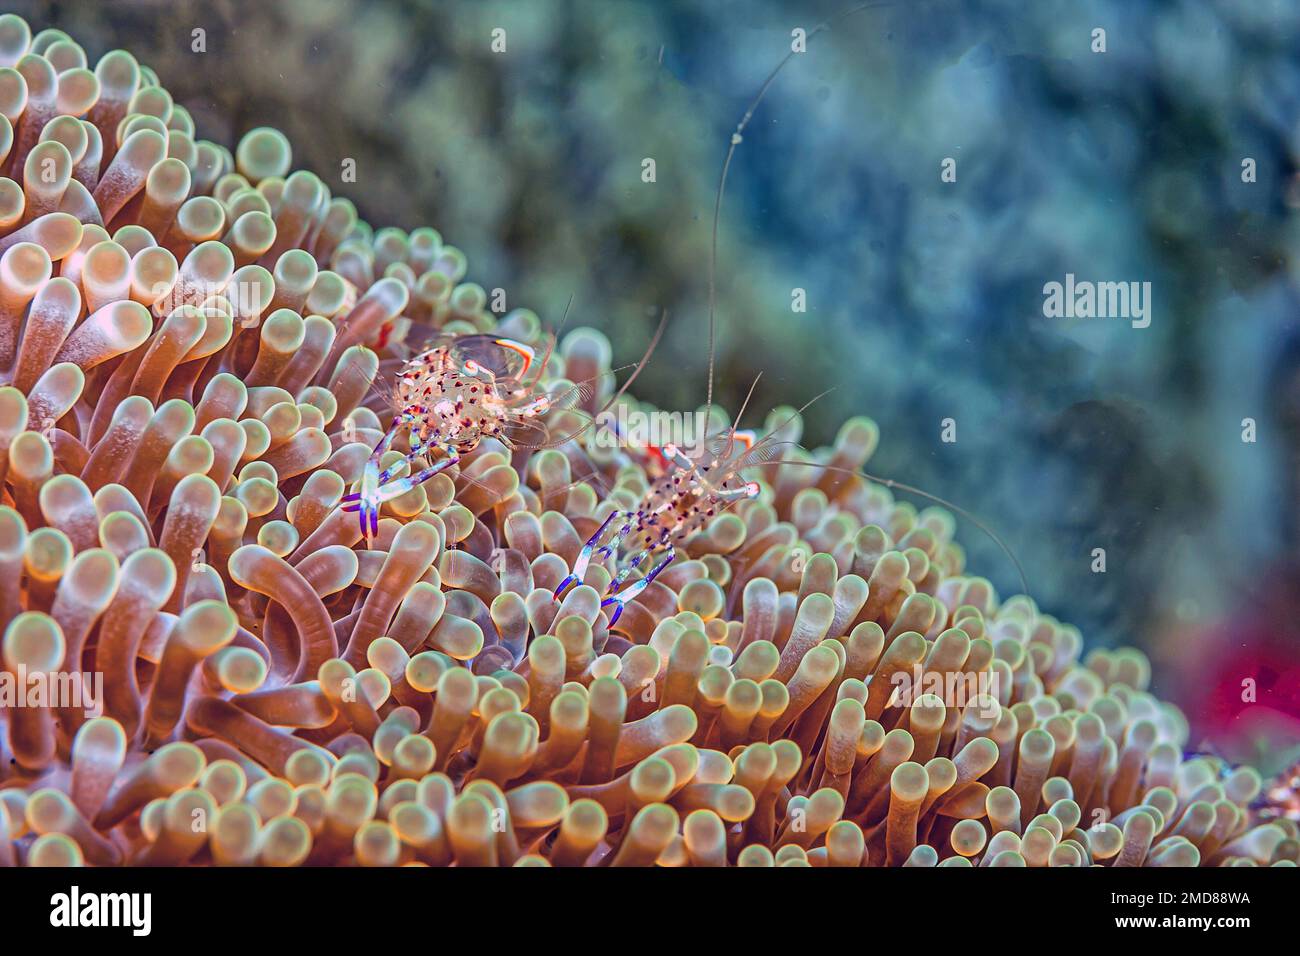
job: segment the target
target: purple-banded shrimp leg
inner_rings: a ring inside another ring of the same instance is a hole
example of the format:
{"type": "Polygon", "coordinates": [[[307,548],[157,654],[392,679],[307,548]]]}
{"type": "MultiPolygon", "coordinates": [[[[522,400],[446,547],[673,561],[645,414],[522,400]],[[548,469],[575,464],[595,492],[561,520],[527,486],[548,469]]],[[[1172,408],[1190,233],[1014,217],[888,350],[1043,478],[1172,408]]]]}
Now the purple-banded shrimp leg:
{"type": "Polygon", "coordinates": [[[636,526],[638,519],[644,512],[630,512],[626,513],[628,519],[607,544],[597,550],[596,555],[602,558],[614,555],[617,551],[626,535],[636,526]]]}
{"type": "MultiPolygon", "coordinates": [[[[398,462],[383,474],[380,489],[380,501],[385,502],[404,494],[451,466],[457,464],[460,460],[459,456],[448,447],[443,447],[443,451],[446,456],[443,460],[428,466],[415,473],[399,478],[392,478],[391,473],[401,466],[402,462],[398,462]]],[[[415,458],[415,452],[408,459],[415,458]]]]}
{"type": "MultiPolygon", "coordinates": [[[[665,557],[643,578],[617,593],[605,598],[601,603],[601,607],[613,605],[615,609],[609,621],[610,628],[617,622],[626,604],[640,595],[649,585],[675,558],[675,550],[670,546],[666,552],[665,557]]],[[[635,559],[634,563],[627,570],[639,563],[642,558],[650,552],[645,551],[635,559]]]]}
{"type": "Polygon", "coordinates": [[[382,457],[391,447],[398,431],[407,422],[400,416],[394,420],[390,428],[377,444],[363,467],[359,492],[343,497],[343,511],[358,511],[361,531],[364,538],[368,539],[377,534],[378,529],[379,491],[384,475],[380,473],[379,465],[382,457]]]}
{"type": "Polygon", "coordinates": [[[618,590],[634,570],[636,570],[645,559],[651,553],[651,549],[646,549],[635,555],[625,567],[618,571],[611,581],[606,591],[606,596],[611,595],[618,590]]]}
{"type": "MultiPolygon", "coordinates": [[[[378,512],[381,505],[402,495],[460,461],[459,456],[449,447],[443,447],[446,458],[415,473],[394,479],[392,473],[415,456],[413,452],[377,476],[377,486],[365,502],[368,512],[363,510],[363,536],[373,537],[378,531],[378,512]],[[366,536],[364,520],[367,512],[370,516],[372,532],[366,536]]],[[[364,507],[360,492],[345,496],[343,507],[346,512],[364,507]]],[[[363,492],[365,487],[363,476],[363,492]]]]}
{"type": "Polygon", "coordinates": [[[621,512],[613,511],[587,541],[574,564],[570,574],[566,576],[554,592],[555,600],[560,600],[565,592],[569,587],[582,581],[598,543],[609,526],[621,512]]]}
{"type": "Polygon", "coordinates": [[[632,557],[625,567],[618,571],[610,583],[606,591],[606,596],[612,595],[617,592],[633,571],[638,569],[643,561],[653,553],[657,548],[666,546],[669,539],[669,532],[664,530],[661,534],[658,542],[647,547],[632,557]]]}

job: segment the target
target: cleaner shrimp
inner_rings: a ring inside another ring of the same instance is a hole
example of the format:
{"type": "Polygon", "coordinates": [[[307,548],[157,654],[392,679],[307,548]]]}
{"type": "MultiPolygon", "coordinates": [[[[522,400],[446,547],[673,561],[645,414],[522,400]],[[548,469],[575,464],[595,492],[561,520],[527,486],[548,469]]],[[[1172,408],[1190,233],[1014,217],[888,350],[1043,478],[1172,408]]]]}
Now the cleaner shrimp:
{"type": "Polygon", "coordinates": [[[703,454],[694,459],[673,442],[654,449],[669,465],[665,473],[653,481],[637,509],[625,512],[613,511],[585,544],[569,575],[556,588],[555,597],[558,601],[570,586],[581,583],[593,558],[616,557],[625,540],[635,541],[637,550],[614,576],[600,606],[614,608],[608,624],[614,626],[627,603],[642,593],[676,557],[676,547],[736,502],[756,497],[761,492],[758,483],[741,478],[743,468],[763,462],[768,442],[778,434],[778,429],[756,444],[751,433],[740,432],[733,426],[729,431],[704,443],[703,454]],[[624,588],[631,574],[656,555],[659,559],[643,577],[624,588]],[[616,519],[624,522],[605,545],[599,543],[616,519]]]}
{"type": "MultiPolygon", "coordinates": [[[[616,570],[600,606],[615,608],[608,623],[613,627],[626,604],[641,594],[676,557],[676,547],[736,503],[759,496],[761,485],[743,477],[744,470],[760,465],[801,465],[868,481],[921,497],[963,516],[992,539],[1014,565],[1024,593],[1030,591],[1022,567],[1006,543],[978,518],[946,499],[901,482],[821,462],[777,457],[780,448],[795,443],[777,440],[786,425],[779,426],[759,440],[733,423],[726,432],[705,441],[703,453],[694,459],[675,445],[639,449],[645,458],[662,464],[664,469],[634,510],[611,513],[585,544],[573,568],[554,593],[558,601],[571,585],[581,583],[592,559],[614,558],[616,570]],[[628,586],[628,577],[657,556],[648,573],[628,586]],[[635,542],[630,554],[621,562],[619,553],[625,541],[635,542]],[[622,523],[602,546],[607,531],[621,518],[622,523]]],[[[770,72],[731,135],[718,184],[713,213],[708,286],[708,352],[705,421],[712,416],[716,349],[716,272],[719,223],[728,175],[745,130],[779,74],[795,54],[792,50],[770,72]]],[[[893,0],[862,3],[809,30],[808,40],[858,11],[894,6],[893,0]]],[[[797,410],[791,420],[824,395],[825,391],[797,410]]],[[[744,404],[734,422],[743,416],[744,404]]],[[[745,406],[754,392],[752,385],[745,406]]]]}
{"type": "Polygon", "coordinates": [[[486,438],[497,439],[509,448],[535,450],[554,448],[582,435],[601,414],[621,398],[647,364],[659,341],[668,317],[665,313],[653,338],[631,375],[595,416],[569,434],[557,438],[549,435],[541,419],[552,411],[575,411],[595,394],[598,379],[621,368],[572,385],[553,395],[541,387],[541,379],[556,342],[550,336],[540,360],[534,347],[510,338],[481,334],[438,337],[404,364],[388,397],[395,411],[392,423],[365,463],[358,491],[343,497],[342,510],[358,513],[363,536],[368,539],[377,534],[380,507],[454,465],[486,438]],[[409,450],[401,459],[381,470],[381,461],[403,429],[408,432],[409,450]],[[436,454],[441,458],[417,469],[416,460],[436,454]],[[527,441],[529,436],[541,436],[539,441],[527,441]]]}

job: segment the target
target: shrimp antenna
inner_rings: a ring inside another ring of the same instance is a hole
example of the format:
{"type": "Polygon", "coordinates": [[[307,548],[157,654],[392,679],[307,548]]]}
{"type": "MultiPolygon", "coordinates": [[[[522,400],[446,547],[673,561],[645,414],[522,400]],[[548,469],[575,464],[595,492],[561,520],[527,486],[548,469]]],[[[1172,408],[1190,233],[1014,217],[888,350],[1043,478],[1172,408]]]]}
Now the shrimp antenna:
{"type": "Polygon", "coordinates": [[[738,426],[745,413],[763,373],[761,370],[756,375],[744,400],[731,426],[731,433],[733,437],[738,426]]]}
{"type": "Polygon", "coordinates": [[[660,323],[646,351],[629,377],[599,411],[577,430],[562,438],[551,441],[539,446],[522,446],[525,447],[553,448],[579,437],[594,425],[626,392],[642,371],[658,346],[667,323],[668,314],[665,308],[662,314],[660,323]]]}
{"type": "Polygon", "coordinates": [[[349,364],[336,373],[341,384],[349,381],[364,384],[366,389],[356,407],[368,407],[367,403],[377,396],[389,411],[397,411],[397,390],[395,384],[389,381],[388,376],[378,366],[373,377],[367,382],[363,372],[354,364],[349,364]]]}
{"type": "Polygon", "coordinates": [[[729,454],[735,439],[735,435],[749,403],[753,396],[757,385],[763,373],[760,371],[755,377],[744,400],[731,425],[727,432],[727,438],[724,446],[726,450],[724,455],[718,457],[724,457],[729,454]]]}
{"type": "Polygon", "coordinates": [[[570,313],[571,308],[576,294],[571,293],[561,318],[561,321],[555,333],[556,339],[558,340],[563,331],[570,313]]]}
{"type": "Polygon", "coordinates": [[[537,366],[537,374],[531,383],[524,387],[530,391],[538,385],[563,331],[574,300],[575,295],[571,294],[565,307],[559,327],[549,339],[541,360],[537,366]]]}
{"type": "Polygon", "coordinates": [[[883,478],[861,471],[828,465],[813,461],[802,461],[795,459],[774,459],[763,464],[801,465],[860,477],[892,489],[896,488],[903,491],[926,499],[959,514],[988,536],[1008,558],[1017,571],[1023,594],[1030,594],[1025,574],[1021,564],[1005,541],[981,520],[969,511],[941,497],[896,480],[883,478]]]}
{"type": "Polygon", "coordinates": [[[783,422],[772,429],[758,441],[751,450],[751,454],[759,448],[770,442],[778,435],[792,422],[797,418],[813,404],[836,390],[839,386],[831,386],[813,397],[791,413],[783,422]]]}
{"type": "MultiPolygon", "coordinates": [[[[770,72],[732,133],[720,175],[713,214],[710,257],[708,272],[708,370],[706,402],[706,420],[712,409],[715,360],[715,323],[717,250],[720,216],[729,170],[737,148],[743,140],[743,133],[778,76],[787,64],[797,53],[792,48],[770,72]]],[[[818,34],[829,29],[832,24],[837,23],[863,10],[896,6],[899,0],[868,0],[844,11],[829,20],[821,22],[806,35],[805,44],[818,34]]]]}

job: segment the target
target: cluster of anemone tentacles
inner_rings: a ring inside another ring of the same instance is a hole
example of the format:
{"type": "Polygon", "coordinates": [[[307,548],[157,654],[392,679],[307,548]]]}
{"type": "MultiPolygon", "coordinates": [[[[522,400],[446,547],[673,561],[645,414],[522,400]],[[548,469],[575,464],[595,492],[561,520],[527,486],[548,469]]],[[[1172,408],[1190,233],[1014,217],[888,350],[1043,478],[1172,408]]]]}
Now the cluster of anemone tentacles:
{"type": "MultiPolygon", "coordinates": [[[[634,508],[656,472],[654,457],[584,439],[534,454],[486,439],[455,466],[385,503],[373,541],[340,506],[392,416],[371,386],[423,331],[501,331],[526,342],[543,337],[538,317],[523,309],[497,319],[458,252],[431,229],[374,231],[312,173],[292,172],[288,142],[274,129],[252,130],[234,151],[195,138],[190,116],[129,53],[114,50],[89,71],[85,52],[67,36],[0,19],[0,569],[0,865],[233,864],[1008,866],[1293,865],[1300,851],[1294,822],[1262,819],[1250,807],[1262,787],[1257,773],[1184,757],[1185,719],[1146,691],[1150,668],[1137,651],[1082,653],[1079,632],[966,573],[951,514],[898,501],[880,484],[787,462],[754,467],[763,492],[716,517],[611,628],[600,604],[612,567],[597,566],[559,602],[553,592],[609,512],[634,508]]],[[[609,371],[610,347],[596,332],[575,330],[549,360],[542,382],[559,389],[609,371]]],[[[859,418],[805,461],[859,468],[876,445],[876,426],[859,418]]],[[[800,419],[777,411],[767,421],[797,442],[800,419]]],[[[566,435],[581,411],[563,409],[548,424],[566,435]]]]}

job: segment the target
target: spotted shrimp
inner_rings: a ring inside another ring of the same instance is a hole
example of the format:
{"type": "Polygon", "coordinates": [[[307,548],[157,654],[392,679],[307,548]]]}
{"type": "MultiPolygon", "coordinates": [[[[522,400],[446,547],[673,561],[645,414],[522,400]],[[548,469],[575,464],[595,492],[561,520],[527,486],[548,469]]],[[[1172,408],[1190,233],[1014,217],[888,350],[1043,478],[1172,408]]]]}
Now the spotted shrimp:
{"type": "Polygon", "coordinates": [[[703,529],[719,515],[741,501],[756,498],[761,492],[759,484],[742,477],[744,469],[770,461],[785,443],[777,440],[783,429],[775,429],[761,439],[734,426],[704,442],[700,452],[694,457],[672,442],[652,449],[666,464],[666,471],[654,480],[635,510],[611,512],[583,547],[570,573],[554,591],[558,601],[570,587],[583,581],[591,561],[613,557],[618,565],[600,606],[613,608],[608,625],[614,626],[627,603],[638,597],[675,558],[677,547],[703,529]],[[649,562],[654,566],[638,580],[627,585],[630,576],[649,562]],[[617,522],[622,522],[602,546],[606,533],[617,522]],[[627,550],[626,560],[619,562],[621,550],[627,550]]]}
{"type": "MultiPolygon", "coordinates": [[[[595,421],[590,419],[571,434],[551,437],[541,419],[552,411],[575,410],[595,394],[597,379],[576,383],[554,395],[541,387],[541,378],[555,346],[551,337],[540,359],[535,348],[513,339],[483,333],[439,338],[407,361],[398,373],[389,397],[394,410],[392,423],[365,463],[358,490],[342,499],[343,510],[358,513],[363,536],[368,539],[378,534],[379,507],[456,464],[486,438],[497,439],[510,448],[542,449],[556,447],[579,436],[595,421]],[[382,459],[403,429],[408,433],[409,450],[401,459],[381,470],[382,459]],[[416,459],[441,457],[416,470],[416,459]]],[[[630,376],[602,408],[597,417],[623,396],[650,358],[663,332],[666,314],[646,351],[630,376]]]]}

